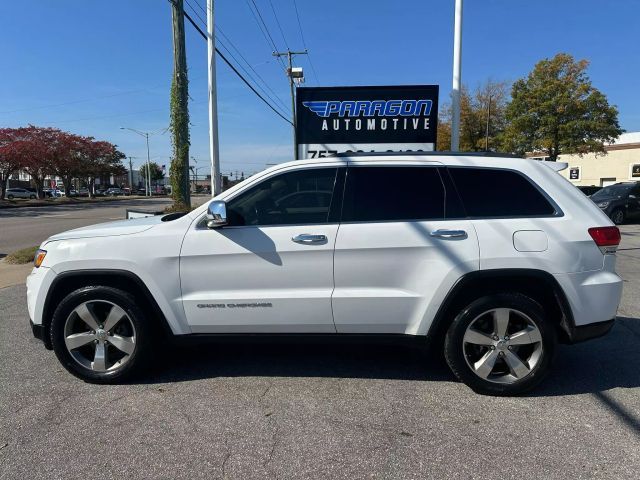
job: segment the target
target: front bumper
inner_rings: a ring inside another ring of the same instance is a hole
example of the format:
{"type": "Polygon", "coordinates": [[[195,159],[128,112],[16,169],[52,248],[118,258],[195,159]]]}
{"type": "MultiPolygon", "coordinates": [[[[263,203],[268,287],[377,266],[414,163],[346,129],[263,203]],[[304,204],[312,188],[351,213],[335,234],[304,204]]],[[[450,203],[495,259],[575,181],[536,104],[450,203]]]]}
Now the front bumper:
{"type": "Polygon", "coordinates": [[[35,324],[30,319],[30,324],[32,331],[34,337],[39,340],[44,341],[45,329],[43,325],[39,325],[35,324]]]}

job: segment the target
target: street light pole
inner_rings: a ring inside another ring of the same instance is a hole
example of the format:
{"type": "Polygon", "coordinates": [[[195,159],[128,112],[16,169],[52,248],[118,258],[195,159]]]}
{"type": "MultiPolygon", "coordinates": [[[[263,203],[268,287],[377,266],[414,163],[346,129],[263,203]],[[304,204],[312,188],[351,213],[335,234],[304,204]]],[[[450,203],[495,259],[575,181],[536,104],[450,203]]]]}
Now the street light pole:
{"type": "Polygon", "coordinates": [[[453,70],[452,101],[452,114],[451,137],[451,151],[455,152],[459,150],[460,120],[460,106],[461,84],[461,51],[462,29],[462,8],[463,0],[455,0],[454,28],[453,70]]]}
{"type": "Polygon", "coordinates": [[[492,97],[490,94],[488,97],[487,115],[486,120],[485,145],[485,151],[489,151],[488,145],[489,139],[490,116],[491,112],[491,103],[492,97]]]}
{"type": "Polygon", "coordinates": [[[146,196],[151,196],[150,163],[150,155],[149,140],[150,132],[144,132],[128,127],[120,127],[120,129],[125,130],[129,130],[141,136],[145,137],[146,141],[147,153],[147,158],[146,167],[147,173],[145,181],[146,196]]]}

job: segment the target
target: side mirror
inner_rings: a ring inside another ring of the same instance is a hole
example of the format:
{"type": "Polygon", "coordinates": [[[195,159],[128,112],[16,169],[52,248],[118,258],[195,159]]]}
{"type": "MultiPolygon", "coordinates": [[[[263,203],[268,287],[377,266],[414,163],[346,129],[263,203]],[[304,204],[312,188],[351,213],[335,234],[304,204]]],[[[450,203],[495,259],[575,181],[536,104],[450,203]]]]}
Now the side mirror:
{"type": "Polygon", "coordinates": [[[206,223],[208,228],[211,229],[218,228],[227,225],[226,203],[220,200],[216,200],[209,203],[206,217],[207,219],[206,223]]]}

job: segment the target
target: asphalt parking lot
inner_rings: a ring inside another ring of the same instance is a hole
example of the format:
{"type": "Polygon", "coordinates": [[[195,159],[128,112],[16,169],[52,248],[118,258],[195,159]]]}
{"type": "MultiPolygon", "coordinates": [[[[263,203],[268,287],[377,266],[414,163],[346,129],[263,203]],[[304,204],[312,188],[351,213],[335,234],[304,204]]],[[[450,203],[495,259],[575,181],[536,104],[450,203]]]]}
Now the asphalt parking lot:
{"type": "Polygon", "coordinates": [[[398,347],[304,345],[228,345],[159,351],[157,366],[143,382],[116,386],[89,385],[70,376],[30,333],[23,285],[0,289],[0,478],[7,478],[239,478],[466,478],[580,478],[637,479],[640,466],[640,225],[624,226],[618,269],[625,282],[619,320],[609,336],[579,345],[560,347],[552,373],[541,387],[523,398],[498,398],[478,396],[456,381],[441,362],[422,352],[398,347]]]}

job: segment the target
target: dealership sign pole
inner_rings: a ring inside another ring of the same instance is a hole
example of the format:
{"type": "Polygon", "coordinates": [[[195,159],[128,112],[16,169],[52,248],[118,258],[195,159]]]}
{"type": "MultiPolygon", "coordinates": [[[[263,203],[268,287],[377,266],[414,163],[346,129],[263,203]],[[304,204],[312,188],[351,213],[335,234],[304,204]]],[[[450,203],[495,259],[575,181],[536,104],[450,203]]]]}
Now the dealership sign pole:
{"type": "Polygon", "coordinates": [[[461,52],[462,30],[462,8],[463,0],[456,0],[455,5],[454,32],[453,67],[452,102],[451,146],[451,151],[459,151],[460,118],[460,105],[461,83],[461,52]]]}

